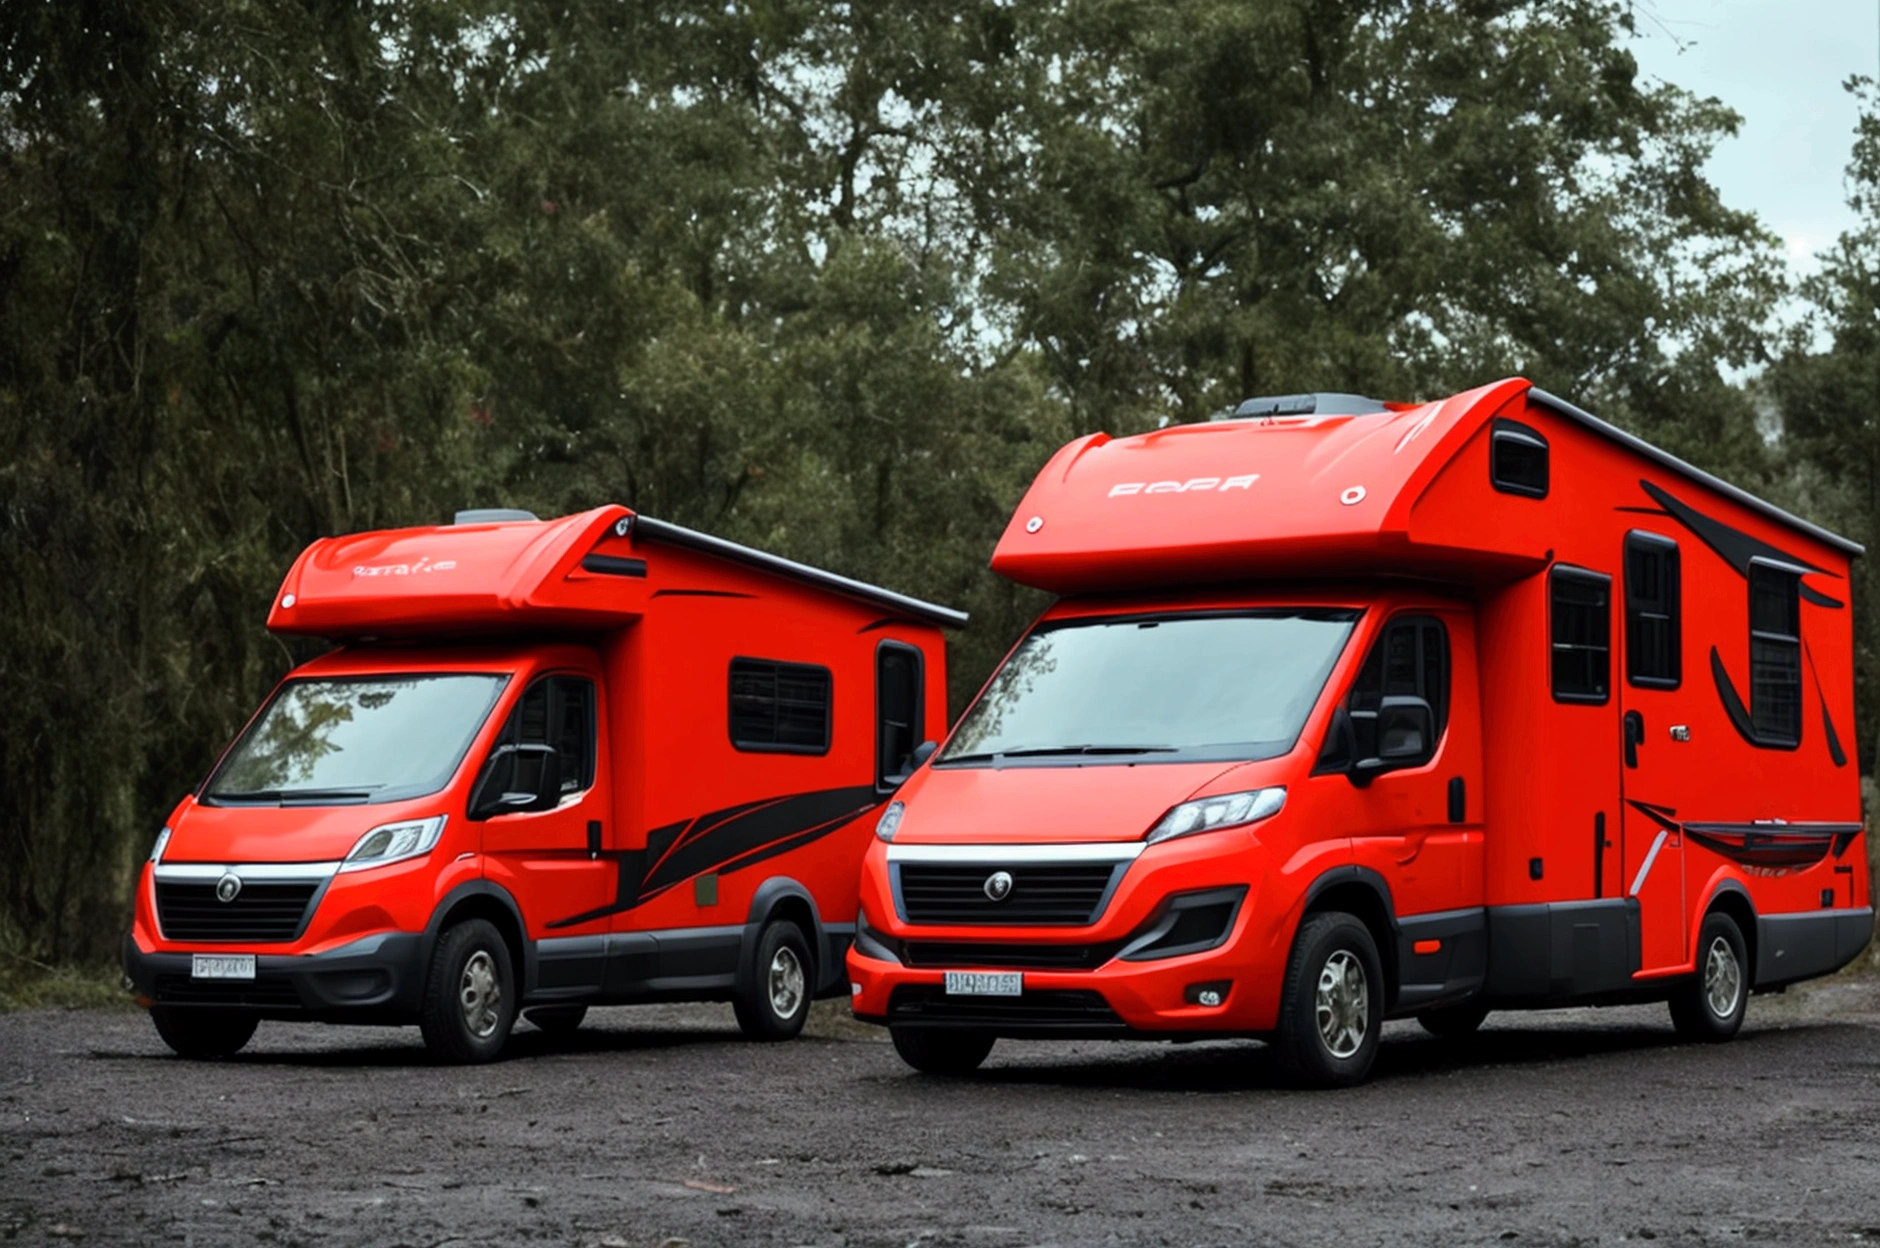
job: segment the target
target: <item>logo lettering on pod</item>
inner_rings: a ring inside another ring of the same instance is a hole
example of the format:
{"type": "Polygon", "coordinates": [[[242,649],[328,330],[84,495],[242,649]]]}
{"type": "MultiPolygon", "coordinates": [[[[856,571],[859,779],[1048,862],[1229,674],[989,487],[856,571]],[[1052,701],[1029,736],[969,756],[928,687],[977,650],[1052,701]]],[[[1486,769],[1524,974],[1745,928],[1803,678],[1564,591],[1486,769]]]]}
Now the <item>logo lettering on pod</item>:
{"type": "Polygon", "coordinates": [[[355,565],[352,570],[353,578],[392,576],[406,576],[450,571],[456,568],[456,560],[433,561],[423,557],[413,562],[381,565],[355,565]]]}
{"type": "Polygon", "coordinates": [[[1223,492],[1250,489],[1261,474],[1254,473],[1227,477],[1199,477],[1183,481],[1165,480],[1150,482],[1126,482],[1113,485],[1106,496],[1112,498],[1145,495],[1223,492]]]}

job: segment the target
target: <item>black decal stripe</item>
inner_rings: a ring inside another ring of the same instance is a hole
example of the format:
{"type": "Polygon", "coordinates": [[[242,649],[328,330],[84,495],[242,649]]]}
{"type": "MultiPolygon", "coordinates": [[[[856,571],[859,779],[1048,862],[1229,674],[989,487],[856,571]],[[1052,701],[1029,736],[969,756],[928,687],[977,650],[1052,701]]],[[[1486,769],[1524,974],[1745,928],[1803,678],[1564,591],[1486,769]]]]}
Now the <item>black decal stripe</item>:
{"type": "Polygon", "coordinates": [[[1678,833],[1682,832],[1682,826],[1669,816],[1675,815],[1675,810],[1629,799],[1626,803],[1645,815],[1667,832],[1678,833]]]}
{"type": "Polygon", "coordinates": [[[1617,506],[1613,510],[1624,513],[1648,515],[1667,516],[1671,514],[1663,508],[1628,506],[1617,506]]]}
{"type": "Polygon", "coordinates": [[[1800,594],[1803,599],[1814,605],[1838,610],[1844,608],[1844,603],[1827,595],[1813,589],[1804,583],[1799,586],[1800,594]]]}
{"type": "Polygon", "coordinates": [[[1717,649],[1714,645],[1710,651],[1710,667],[1720,700],[1733,725],[1746,742],[1760,746],[1748,711],[1734,687],[1717,649]]]}
{"type": "Polygon", "coordinates": [[[1648,495],[1742,575],[1747,577],[1750,563],[1755,558],[1777,560],[1816,574],[1838,576],[1695,509],[1649,481],[1641,480],[1640,485],[1648,495]]]}
{"type": "Polygon", "coordinates": [[[1831,717],[1820,678],[1812,657],[1812,651],[1804,640],[1803,651],[1810,674],[1814,681],[1820,706],[1825,737],[1831,760],[1837,768],[1844,766],[1847,760],[1831,717]]]}
{"type": "Polygon", "coordinates": [[[618,869],[615,900],[608,905],[547,923],[549,929],[567,928],[634,909],[693,877],[712,870],[737,870],[817,840],[878,805],[882,801],[871,784],[811,792],[750,802],[657,828],[649,832],[647,849],[613,853],[618,869]]]}

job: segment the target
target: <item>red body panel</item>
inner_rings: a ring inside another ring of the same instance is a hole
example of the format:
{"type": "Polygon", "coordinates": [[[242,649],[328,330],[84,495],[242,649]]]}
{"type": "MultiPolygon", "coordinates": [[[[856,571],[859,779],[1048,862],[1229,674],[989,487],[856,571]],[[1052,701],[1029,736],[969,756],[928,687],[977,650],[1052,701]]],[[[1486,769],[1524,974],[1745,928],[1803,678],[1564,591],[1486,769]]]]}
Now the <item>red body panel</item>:
{"type": "Polygon", "coordinates": [[[1364,613],[1289,754],[1244,766],[1078,758],[1061,767],[929,767],[908,784],[895,842],[869,850],[861,900],[877,940],[849,955],[859,1016],[910,1022],[892,1001],[897,988],[939,985],[947,964],[880,951],[999,943],[1000,957],[959,966],[1023,967],[1025,990],[1093,989],[1134,1034],[1271,1031],[1294,932],[1325,889],[1359,882],[1383,901],[1379,932],[1395,1014],[1476,998],[1501,1006],[1642,998],[1694,969],[1696,932],[1712,906],[1739,906],[1758,987],[1832,970],[1863,944],[1872,910],[1853,745],[1852,633],[1847,576],[1856,547],[1724,486],[1515,379],[1430,404],[1369,415],[1240,420],[1069,444],[1044,468],[1014,515],[992,561],[1003,575],[1066,596],[1043,617],[1285,607],[1356,607],[1364,613]],[[1142,847],[1085,928],[910,922],[891,867],[938,845],[988,870],[1027,860],[1027,846],[1138,844],[1161,813],[1193,797],[1284,785],[1284,809],[1261,822],[1142,847]],[[1314,774],[1338,708],[1386,625],[1409,614],[1442,621],[1450,650],[1447,724],[1429,762],[1357,786],[1342,771],[1314,774]],[[1800,574],[1801,733],[1793,748],[1752,738],[1748,569],[1754,557],[1800,574]],[[1676,687],[1630,681],[1625,541],[1637,530],[1676,543],[1682,600],[1676,687]],[[1609,577],[1609,686],[1600,702],[1555,698],[1550,571],[1567,565],[1609,577]],[[1241,884],[1248,893],[1216,948],[1150,961],[1112,956],[1069,970],[1025,949],[1124,948],[1173,894],[1241,884]],[[1508,420],[1546,441],[1550,479],[1542,498],[1497,490],[1491,482],[1492,442],[1508,420]],[[1218,1009],[1189,1004],[1189,987],[1232,982],[1218,1009]],[[1643,725],[1627,762],[1626,715],[1643,725]]]}

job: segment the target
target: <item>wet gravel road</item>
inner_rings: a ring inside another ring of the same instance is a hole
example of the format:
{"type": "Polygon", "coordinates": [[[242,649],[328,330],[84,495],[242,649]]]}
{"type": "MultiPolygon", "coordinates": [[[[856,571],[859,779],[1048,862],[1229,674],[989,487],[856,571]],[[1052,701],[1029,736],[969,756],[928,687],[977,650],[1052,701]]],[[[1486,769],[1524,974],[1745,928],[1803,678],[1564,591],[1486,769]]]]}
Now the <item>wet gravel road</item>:
{"type": "Polygon", "coordinates": [[[822,1006],[806,1039],[767,1048],[740,1041],[727,1007],[660,1007],[603,1011],[565,1042],[519,1026],[508,1061],[470,1070],[432,1065],[410,1031],[264,1025],[252,1047],[233,1062],[198,1065],[169,1057],[142,1015],[97,1010],[0,1015],[0,1239],[31,1243],[334,1244],[800,1245],[1289,1244],[1847,1243],[1880,1240],[1880,980],[1861,977],[1755,999],[1744,1035],[1721,1048],[1677,1045],[1660,1007],[1495,1016],[1473,1041],[1437,1042],[1410,1024],[1391,1025],[1373,1084],[1347,1093],[1300,1093],[1281,1086],[1267,1051],[1256,1045],[1002,1044],[975,1081],[938,1081],[908,1072],[879,1035],[822,1006]]]}

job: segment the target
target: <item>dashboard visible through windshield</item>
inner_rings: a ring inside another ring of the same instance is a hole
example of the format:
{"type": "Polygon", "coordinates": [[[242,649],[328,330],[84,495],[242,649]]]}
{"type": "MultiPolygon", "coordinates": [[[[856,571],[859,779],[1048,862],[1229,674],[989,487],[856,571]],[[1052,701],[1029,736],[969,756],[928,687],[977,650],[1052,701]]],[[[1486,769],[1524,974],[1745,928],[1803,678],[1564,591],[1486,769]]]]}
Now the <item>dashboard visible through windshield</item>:
{"type": "Polygon", "coordinates": [[[1041,625],[1019,645],[957,728],[935,765],[966,765],[1029,761],[1060,765],[1104,762],[1245,761],[1276,757],[1292,749],[1361,613],[1351,609],[1304,608],[1075,619],[1041,625]]]}

